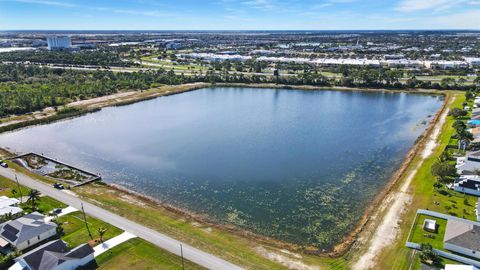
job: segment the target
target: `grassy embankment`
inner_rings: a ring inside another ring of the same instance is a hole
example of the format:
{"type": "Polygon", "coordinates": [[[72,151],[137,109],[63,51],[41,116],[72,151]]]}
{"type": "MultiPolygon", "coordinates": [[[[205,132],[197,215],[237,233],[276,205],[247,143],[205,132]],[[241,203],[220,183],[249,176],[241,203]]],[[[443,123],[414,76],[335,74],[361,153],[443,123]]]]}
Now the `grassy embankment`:
{"type": "MultiPolygon", "coordinates": [[[[182,270],[182,263],[181,258],[177,256],[173,256],[169,253],[163,250],[158,249],[156,246],[138,238],[134,238],[113,248],[97,257],[96,260],[99,265],[99,269],[111,270],[126,269],[124,270],[137,269],[153,269],[176,270],[182,270]]],[[[184,262],[185,268],[190,270],[201,269],[205,269],[186,260],[184,262]]]]}
{"type": "MultiPolygon", "coordinates": [[[[439,137],[437,141],[438,145],[434,150],[433,154],[424,161],[415,175],[410,186],[410,191],[412,199],[401,219],[400,226],[400,233],[397,239],[393,245],[383,251],[377,259],[377,265],[378,269],[420,269],[420,264],[418,256],[413,250],[405,247],[405,243],[407,239],[411,226],[414,221],[417,209],[427,209],[474,220],[475,219],[474,208],[476,197],[465,195],[444,188],[440,188],[446,192],[445,194],[438,193],[440,189],[435,189],[433,186],[436,181],[430,170],[432,165],[436,162],[445,149],[449,149],[456,148],[456,140],[451,138],[454,133],[452,125],[455,120],[452,116],[448,116],[447,120],[443,126],[439,137]]],[[[454,99],[449,108],[461,108],[465,98],[463,92],[447,92],[448,98],[454,99]]],[[[417,157],[409,168],[412,170],[421,162],[421,158],[417,157]]]]}
{"type": "Polygon", "coordinates": [[[47,108],[42,111],[34,112],[30,114],[9,117],[0,119],[0,133],[13,130],[32,125],[51,123],[63,119],[70,118],[97,111],[104,107],[113,106],[120,106],[155,98],[193,90],[209,85],[205,83],[193,83],[195,84],[173,85],[166,85],[160,86],[143,91],[122,91],[116,94],[72,103],[66,105],[66,109],[60,109],[56,111],[51,108],[47,108]]]}
{"type": "MultiPolygon", "coordinates": [[[[163,208],[151,201],[136,198],[122,191],[112,189],[108,187],[100,185],[89,185],[75,190],[86,199],[130,219],[146,225],[152,228],[170,235],[202,249],[217,255],[237,264],[253,269],[284,269],[285,267],[269,260],[260,255],[256,250],[259,246],[263,246],[272,251],[294,261],[302,261],[307,264],[315,265],[319,265],[325,269],[347,269],[350,261],[352,257],[352,253],[346,253],[343,257],[335,259],[326,257],[321,257],[310,255],[302,255],[301,259],[281,252],[276,248],[268,245],[251,237],[243,237],[232,233],[227,230],[216,228],[214,225],[198,223],[195,219],[185,218],[185,216],[163,208]]],[[[44,181],[53,182],[50,179],[38,176],[14,165],[11,165],[16,169],[32,177],[38,178],[44,181]]]]}
{"type": "MultiPolygon", "coordinates": [[[[159,248],[139,238],[135,238],[123,243],[101,255],[96,260],[100,269],[181,269],[181,258],[173,254],[159,248]]],[[[81,244],[88,242],[90,238],[83,219],[83,215],[79,212],[74,212],[58,218],[64,230],[64,235],[60,238],[68,243],[70,247],[75,247],[81,244]]],[[[103,239],[105,241],[122,233],[122,231],[114,226],[89,216],[87,216],[87,220],[93,239],[97,240],[96,244],[99,244],[98,228],[103,227],[107,229],[103,239]]],[[[37,211],[46,214],[56,208],[66,208],[65,204],[49,197],[43,196],[38,200],[37,211]]],[[[9,179],[0,176],[0,196],[19,197],[18,193],[14,196],[12,196],[12,190],[19,190],[17,184],[9,179]]],[[[204,269],[199,266],[189,261],[185,260],[186,269],[204,269]]],[[[24,202],[21,207],[27,212],[31,212],[31,208],[30,203],[24,202]]],[[[23,186],[20,186],[23,195],[28,193],[29,189],[23,186]]]]}

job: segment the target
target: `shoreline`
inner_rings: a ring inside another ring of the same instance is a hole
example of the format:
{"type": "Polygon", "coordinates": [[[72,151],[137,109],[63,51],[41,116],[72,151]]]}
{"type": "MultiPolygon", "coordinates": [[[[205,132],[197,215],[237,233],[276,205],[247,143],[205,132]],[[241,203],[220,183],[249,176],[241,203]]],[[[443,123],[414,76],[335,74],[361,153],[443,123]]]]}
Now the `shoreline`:
{"type": "MultiPolygon", "coordinates": [[[[171,212],[228,232],[250,239],[255,239],[255,241],[277,247],[295,251],[301,251],[307,254],[337,258],[342,256],[349,251],[371,220],[370,215],[376,212],[378,207],[382,202],[393,190],[395,185],[405,174],[412,161],[425,147],[425,142],[437,123],[440,116],[447,106],[448,100],[446,97],[441,107],[432,119],[429,125],[405,156],[400,166],[390,178],[388,182],[374,198],[357,222],[354,224],[353,229],[346,233],[342,240],[335,244],[332,250],[328,251],[321,251],[317,248],[309,247],[302,249],[299,245],[257,234],[251,231],[239,228],[233,225],[222,222],[212,222],[212,219],[162,202],[150,196],[136,192],[120,185],[112,184],[106,184],[107,187],[118,190],[127,194],[155,204],[171,212]]],[[[177,94],[195,90],[200,88],[213,87],[242,87],[283,89],[288,90],[294,89],[299,90],[321,90],[348,91],[395,92],[418,94],[437,95],[445,96],[445,94],[436,90],[427,90],[423,91],[415,90],[400,90],[380,89],[333,87],[292,86],[265,84],[216,84],[214,85],[201,83],[176,91],[158,92],[154,92],[146,97],[138,97],[136,96],[132,99],[102,106],[95,109],[98,110],[104,107],[115,106],[121,106],[156,98],[159,97],[177,94]]],[[[54,120],[54,121],[72,118],[72,116],[54,120]]]]}
{"type": "Polygon", "coordinates": [[[177,85],[165,85],[142,91],[137,91],[133,90],[127,91],[120,91],[114,94],[85,100],[72,102],[65,105],[66,108],[71,108],[75,109],[66,113],[58,113],[51,107],[47,107],[40,111],[36,111],[28,114],[14,115],[4,118],[0,118],[0,133],[12,131],[35,125],[48,124],[67,119],[75,118],[87,114],[97,112],[103,108],[112,107],[124,106],[165,96],[173,95],[192,91],[204,88],[227,87],[233,88],[238,87],[244,88],[248,87],[253,88],[294,90],[321,91],[329,90],[334,91],[365,92],[401,93],[440,96],[444,95],[442,90],[430,89],[396,89],[374,88],[363,88],[332,86],[289,85],[258,83],[254,84],[238,83],[220,83],[216,84],[200,82],[177,85]],[[27,116],[29,118],[20,119],[27,116]]]}
{"type": "Polygon", "coordinates": [[[375,213],[376,222],[374,227],[370,228],[366,235],[362,235],[365,244],[369,244],[367,249],[360,252],[362,256],[357,257],[353,265],[353,269],[369,269],[377,264],[376,258],[382,251],[386,247],[391,244],[395,243],[398,235],[402,230],[399,223],[403,221],[403,217],[405,213],[412,210],[408,208],[414,198],[410,191],[413,180],[424,163],[434,152],[438,145],[438,140],[446,122],[450,105],[458,98],[452,95],[446,100],[447,106],[442,110],[436,125],[429,133],[420,152],[417,154],[419,159],[417,163],[411,164],[412,166],[406,172],[402,181],[398,182],[398,186],[382,200],[386,203],[391,203],[391,207],[380,207],[375,213]]]}
{"type": "MultiPolygon", "coordinates": [[[[358,239],[360,235],[369,224],[371,214],[375,213],[381,204],[394,190],[394,188],[401,178],[405,176],[414,158],[422,154],[429,136],[433,131],[441,116],[448,104],[449,99],[445,99],[442,105],[438,110],[423,133],[419,137],[420,139],[415,142],[405,156],[399,168],[395,171],[386,184],[374,198],[354,226],[352,230],[349,230],[341,240],[333,246],[332,250],[326,252],[311,246],[302,251],[306,254],[311,254],[319,256],[327,256],[331,258],[338,258],[346,254],[358,239]]],[[[140,193],[118,184],[105,183],[106,186],[136,197],[156,204],[161,207],[173,212],[187,217],[199,222],[248,238],[254,237],[257,241],[271,245],[280,248],[285,248],[289,250],[298,252],[302,248],[297,244],[281,240],[258,234],[249,230],[239,228],[234,225],[219,221],[214,221],[208,216],[198,214],[189,210],[166,203],[148,195],[140,193]]]]}

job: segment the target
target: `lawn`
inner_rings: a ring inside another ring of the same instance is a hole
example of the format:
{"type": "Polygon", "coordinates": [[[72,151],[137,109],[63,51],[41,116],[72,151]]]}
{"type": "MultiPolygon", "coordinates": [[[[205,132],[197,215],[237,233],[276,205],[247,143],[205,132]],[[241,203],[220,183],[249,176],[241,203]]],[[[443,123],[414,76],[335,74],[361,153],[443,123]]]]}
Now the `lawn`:
{"type": "Polygon", "coordinates": [[[0,176],[0,196],[4,196],[11,197],[19,198],[20,197],[20,193],[19,191],[21,191],[22,195],[24,196],[28,194],[29,189],[23,186],[20,186],[21,190],[20,190],[19,189],[17,183],[14,182],[2,176],[0,176]],[[13,190],[15,190],[15,194],[12,193],[13,190]]]}
{"type": "MultiPolygon", "coordinates": [[[[120,269],[160,269],[169,270],[182,269],[182,262],[180,257],[159,248],[150,243],[138,238],[134,238],[113,248],[97,257],[96,261],[99,266],[99,269],[109,269],[113,270],[120,269]]],[[[185,269],[205,269],[189,261],[185,260],[184,263],[185,269]]]]}
{"type": "MultiPolygon", "coordinates": [[[[67,207],[67,205],[63,203],[49,197],[43,196],[45,197],[40,197],[40,198],[37,202],[36,211],[42,213],[46,215],[51,211],[56,208],[63,208],[67,207]]],[[[27,201],[22,204],[21,203],[21,208],[25,210],[23,211],[29,212],[33,212],[31,203],[27,201]]]]}
{"type": "MultiPolygon", "coordinates": [[[[62,239],[69,244],[70,247],[75,247],[79,245],[91,241],[83,218],[83,214],[79,211],[62,216],[57,219],[61,223],[64,230],[64,235],[62,239]]],[[[99,236],[97,230],[102,227],[107,228],[107,231],[103,237],[104,241],[105,241],[122,233],[122,231],[114,226],[89,216],[87,216],[87,223],[93,238],[98,241],[99,236]]]]}
{"type": "Polygon", "coordinates": [[[416,217],[415,223],[412,229],[411,234],[409,241],[420,244],[431,244],[433,248],[443,250],[443,242],[447,221],[447,220],[421,214],[416,217]],[[437,225],[437,230],[435,233],[426,231],[423,228],[423,224],[426,219],[435,220],[437,225]]]}
{"type": "Polygon", "coordinates": [[[256,252],[254,248],[258,246],[258,242],[249,240],[248,238],[239,236],[227,231],[211,227],[205,224],[198,223],[160,207],[155,203],[143,200],[139,201],[124,192],[112,189],[107,186],[95,184],[84,186],[74,189],[78,194],[84,198],[109,210],[124,217],[166,234],[176,239],[187,243],[202,250],[213,254],[232,262],[243,266],[249,269],[286,269],[286,268],[263,257],[256,252]]]}
{"type": "MultiPolygon", "coordinates": [[[[435,177],[431,174],[430,169],[433,164],[438,160],[438,158],[447,147],[457,147],[448,145],[455,130],[451,127],[455,119],[447,116],[447,120],[442,128],[438,141],[439,145],[430,157],[424,160],[413,180],[410,186],[412,201],[406,210],[406,214],[402,216],[400,224],[400,232],[395,243],[388,248],[384,249],[377,260],[379,269],[420,269],[420,261],[417,253],[413,256],[413,250],[405,247],[405,243],[412,224],[415,218],[417,209],[426,209],[473,220],[475,219],[474,212],[475,197],[450,191],[445,195],[439,194],[439,189],[435,189],[433,185],[436,181],[435,177]],[[439,206],[434,203],[439,201],[439,206]]],[[[454,98],[453,103],[449,106],[450,108],[461,107],[463,102],[465,101],[464,92],[460,92],[448,91],[449,98],[454,98]]],[[[408,170],[412,170],[421,161],[420,157],[416,157],[408,170]]]]}

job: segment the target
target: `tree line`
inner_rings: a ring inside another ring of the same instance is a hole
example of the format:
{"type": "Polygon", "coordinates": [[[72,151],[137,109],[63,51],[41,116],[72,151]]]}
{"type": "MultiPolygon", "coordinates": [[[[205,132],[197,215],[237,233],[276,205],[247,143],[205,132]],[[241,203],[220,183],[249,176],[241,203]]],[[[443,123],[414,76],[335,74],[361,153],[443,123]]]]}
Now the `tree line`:
{"type": "MultiPolygon", "coordinates": [[[[274,83],[292,85],[367,87],[388,88],[392,89],[419,88],[451,89],[451,85],[443,86],[430,83],[412,82],[405,84],[399,82],[400,73],[390,70],[375,70],[358,68],[345,70],[342,78],[328,78],[315,71],[306,71],[300,74],[289,76],[283,76],[248,74],[224,71],[220,72],[213,70],[188,76],[160,69],[128,73],[114,72],[107,70],[81,70],[59,69],[19,64],[0,64],[0,117],[12,114],[18,114],[27,113],[49,107],[61,106],[70,102],[108,95],[123,90],[144,90],[164,84],[173,85],[195,82],[222,83],[274,83]]],[[[480,90],[480,84],[465,85],[461,89],[476,91],[480,90]]]]}
{"type": "Polygon", "coordinates": [[[5,53],[0,53],[0,61],[5,62],[19,62],[23,63],[28,62],[35,63],[50,64],[73,65],[87,65],[110,66],[116,66],[123,67],[136,65],[129,61],[122,60],[119,54],[114,52],[105,50],[91,51],[80,51],[76,52],[64,51],[54,51],[36,50],[34,51],[17,51],[5,53]]]}

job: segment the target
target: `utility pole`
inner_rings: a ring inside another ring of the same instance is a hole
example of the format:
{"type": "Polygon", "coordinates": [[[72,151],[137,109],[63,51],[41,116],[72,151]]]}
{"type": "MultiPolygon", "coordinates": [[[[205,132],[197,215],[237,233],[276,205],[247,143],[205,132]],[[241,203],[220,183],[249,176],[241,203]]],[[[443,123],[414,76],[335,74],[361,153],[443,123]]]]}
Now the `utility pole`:
{"type": "Polygon", "coordinates": [[[182,244],[180,244],[180,245],[181,253],[181,255],[182,269],[185,270],[184,265],[183,249],[182,244]]]}
{"type": "Polygon", "coordinates": [[[89,228],[88,223],[86,219],[86,215],[84,210],[83,203],[81,203],[81,207],[84,219],[85,224],[90,238],[91,238],[92,241],[93,239],[93,238],[89,228]]]}
{"type": "Polygon", "coordinates": [[[21,205],[23,202],[23,198],[22,200],[23,195],[22,194],[20,185],[16,174],[15,173],[15,178],[17,185],[18,190],[20,195],[20,201],[21,205]]]}

